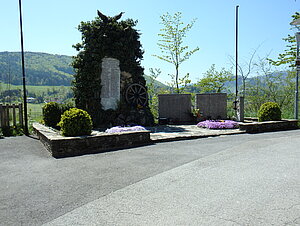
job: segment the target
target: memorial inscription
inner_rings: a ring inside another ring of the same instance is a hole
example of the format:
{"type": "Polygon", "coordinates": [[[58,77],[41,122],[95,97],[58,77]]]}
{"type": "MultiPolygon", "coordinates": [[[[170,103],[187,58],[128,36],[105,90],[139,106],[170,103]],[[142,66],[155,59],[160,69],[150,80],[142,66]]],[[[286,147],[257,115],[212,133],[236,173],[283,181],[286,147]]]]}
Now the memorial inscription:
{"type": "Polygon", "coordinates": [[[101,103],[104,110],[111,109],[116,110],[117,108],[118,103],[120,100],[120,73],[119,60],[112,58],[103,58],[102,61],[101,83],[102,84],[101,95],[101,103]]]}

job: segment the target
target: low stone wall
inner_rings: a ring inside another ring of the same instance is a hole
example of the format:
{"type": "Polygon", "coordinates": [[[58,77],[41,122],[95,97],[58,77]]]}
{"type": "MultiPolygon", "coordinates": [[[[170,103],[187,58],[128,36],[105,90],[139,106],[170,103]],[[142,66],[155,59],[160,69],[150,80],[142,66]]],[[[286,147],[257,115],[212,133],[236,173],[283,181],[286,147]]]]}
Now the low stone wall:
{"type": "Polygon", "coordinates": [[[40,124],[37,123],[33,124],[33,128],[38,137],[52,155],[53,157],[58,158],[76,156],[80,155],[89,154],[99,153],[112,150],[120,149],[138,146],[149,144],[152,142],[150,138],[150,131],[128,132],[110,134],[106,133],[95,133],[90,136],[70,137],[64,137],[60,135],[55,131],[50,128],[40,124]]]}
{"type": "Polygon", "coordinates": [[[243,123],[239,123],[239,129],[244,131],[248,133],[256,133],[265,132],[280,131],[287,130],[298,129],[298,120],[284,120],[280,121],[273,121],[259,122],[243,123]]]}

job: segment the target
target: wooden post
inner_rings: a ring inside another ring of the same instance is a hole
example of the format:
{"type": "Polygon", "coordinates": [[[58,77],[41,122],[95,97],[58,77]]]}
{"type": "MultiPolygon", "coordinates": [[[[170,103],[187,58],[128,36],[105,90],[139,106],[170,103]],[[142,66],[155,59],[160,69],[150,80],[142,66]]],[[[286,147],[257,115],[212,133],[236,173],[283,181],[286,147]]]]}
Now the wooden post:
{"type": "Polygon", "coordinates": [[[4,112],[2,104],[0,104],[0,128],[3,127],[4,127],[4,125],[3,116],[4,112]]]}
{"type": "Polygon", "coordinates": [[[5,111],[6,109],[6,126],[9,127],[10,125],[9,111],[9,106],[7,103],[6,107],[5,111]]]}
{"type": "Polygon", "coordinates": [[[19,122],[23,128],[23,109],[22,111],[23,107],[22,109],[22,103],[20,103],[19,106],[19,122]]]}
{"type": "Polygon", "coordinates": [[[16,109],[14,108],[16,108],[15,104],[12,105],[13,111],[13,125],[16,126],[17,125],[16,122],[16,109]]]}

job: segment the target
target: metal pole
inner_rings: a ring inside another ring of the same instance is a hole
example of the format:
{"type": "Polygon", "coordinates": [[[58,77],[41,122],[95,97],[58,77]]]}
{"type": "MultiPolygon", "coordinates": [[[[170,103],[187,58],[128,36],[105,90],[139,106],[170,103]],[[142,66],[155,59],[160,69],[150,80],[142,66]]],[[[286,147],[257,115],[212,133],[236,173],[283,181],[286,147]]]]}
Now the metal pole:
{"type": "Polygon", "coordinates": [[[238,11],[239,5],[237,5],[236,8],[236,99],[238,95],[238,11]]]}
{"type": "Polygon", "coordinates": [[[27,102],[26,89],[25,64],[24,55],[23,38],[22,20],[22,13],[21,0],[19,0],[19,4],[20,20],[20,27],[21,43],[21,47],[22,65],[23,83],[23,89],[24,107],[24,131],[25,135],[29,135],[28,127],[27,110],[27,102]]]}
{"type": "Polygon", "coordinates": [[[296,36],[297,45],[296,62],[296,77],[295,94],[295,101],[294,118],[297,119],[298,119],[298,98],[299,100],[298,89],[299,79],[300,63],[299,49],[300,41],[300,32],[296,32],[295,36],[296,36]]]}

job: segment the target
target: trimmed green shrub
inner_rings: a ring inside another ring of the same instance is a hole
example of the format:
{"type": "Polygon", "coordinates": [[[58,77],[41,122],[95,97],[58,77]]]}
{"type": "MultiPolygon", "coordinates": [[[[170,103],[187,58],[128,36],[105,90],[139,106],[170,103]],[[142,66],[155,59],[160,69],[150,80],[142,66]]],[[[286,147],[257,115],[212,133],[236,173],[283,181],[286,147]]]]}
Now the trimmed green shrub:
{"type": "Polygon", "coordinates": [[[60,106],[61,110],[61,114],[62,114],[66,111],[72,109],[70,108],[75,108],[74,103],[70,102],[66,102],[68,103],[61,103],[60,106]]]}
{"type": "Polygon", "coordinates": [[[258,121],[277,121],[281,120],[281,112],[280,108],[278,104],[273,102],[267,102],[263,104],[262,104],[258,112],[258,121]]]}
{"type": "Polygon", "coordinates": [[[61,131],[63,136],[76,136],[89,135],[91,134],[92,126],[92,120],[90,116],[86,111],[76,108],[72,108],[69,110],[65,111],[61,117],[61,120],[58,125],[61,127],[61,131]]]}
{"type": "Polygon", "coordinates": [[[50,102],[45,105],[44,105],[42,109],[43,115],[43,120],[46,126],[55,127],[57,127],[57,124],[60,122],[61,118],[61,108],[59,104],[55,102],[50,102]]]}

